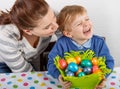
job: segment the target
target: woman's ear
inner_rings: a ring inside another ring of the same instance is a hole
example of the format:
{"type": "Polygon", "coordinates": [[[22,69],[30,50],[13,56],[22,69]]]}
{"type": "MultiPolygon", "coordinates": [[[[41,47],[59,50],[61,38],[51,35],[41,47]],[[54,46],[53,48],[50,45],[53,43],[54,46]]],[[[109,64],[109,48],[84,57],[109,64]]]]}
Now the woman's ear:
{"type": "Polygon", "coordinates": [[[66,31],[63,31],[63,35],[65,35],[67,37],[72,38],[72,34],[71,36],[70,32],[66,31]]]}
{"type": "Polygon", "coordinates": [[[29,35],[32,35],[31,30],[25,29],[24,28],[23,32],[29,35]]]}

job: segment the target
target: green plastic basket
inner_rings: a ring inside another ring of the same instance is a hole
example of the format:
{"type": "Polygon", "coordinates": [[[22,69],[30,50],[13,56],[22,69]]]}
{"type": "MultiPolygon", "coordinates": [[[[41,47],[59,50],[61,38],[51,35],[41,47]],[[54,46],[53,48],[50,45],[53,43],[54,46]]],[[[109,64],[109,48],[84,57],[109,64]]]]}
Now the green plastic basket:
{"type": "MultiPolygon", "coordinates": [[[[60,69],[60,66],[58,62],[61,58],[58,54],[55,58],[54,63],[55,64],[57,68],[60,72],[62,76],[65,81],[70,81],[72,84],[71,88],[84,89],[94,89],[101,81],[105,76],[105,75],[110,73],[111,71],[111,69],[107,68],[105,63],[106,59],[106,57],[102,56],[104,57],[97,57],[98,61],[98,65],[100,70],[102,71],[100,72],[94,73],[87,75],[79,77],[71,76],[66,76],[66,75],[65,71],[60,69]]],[[[91,50],[89,49],[84,52],[82,51],[81,50],[82,54],[79,53],[81,52],[77,51],[72,51],[68,53],[67,51],[65,54],[64,59],[67,59],[69,57],[75,57],[77,54],[78,56],[81,55],[82,61],[84,59],[93,59],[91,58],[95,57],[95,53],[91,50]]]]}
{"type": "Polygon", "coordinates": [[[58,69],[60,72],[64,80],[70,81],[72,84],[71,88],[75,88],[79,89],[77,88],[82,89],[94,89],[96,85],[97,86],[101,81],[103,76],[102,73],[95,73],[88,75],[87,75],[80,77],[66,76],[65,77],[65,72],[59,68],[58,69]]]}

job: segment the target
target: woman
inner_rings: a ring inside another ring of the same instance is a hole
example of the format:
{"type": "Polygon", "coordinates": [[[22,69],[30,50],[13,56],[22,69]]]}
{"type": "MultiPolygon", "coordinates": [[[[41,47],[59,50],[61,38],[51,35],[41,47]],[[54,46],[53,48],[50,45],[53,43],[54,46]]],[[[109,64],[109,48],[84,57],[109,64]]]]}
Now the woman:
{"type": "Polygon", "coordinates": [[[2,13],[0,16],[0,73],[15,72],[26,72],[34,70],[40,70],[36,67],[40,66],[38,61],[40,60],[39,56],[44,50],[47,46],[50,41],[52,35],[54,34],[58,27],[58,25],[56,22],[56,18],[53,12],[47,3],[43,0],[16,0],[16,1],[10,11],[6,12],[2,12],[2,13]]]}

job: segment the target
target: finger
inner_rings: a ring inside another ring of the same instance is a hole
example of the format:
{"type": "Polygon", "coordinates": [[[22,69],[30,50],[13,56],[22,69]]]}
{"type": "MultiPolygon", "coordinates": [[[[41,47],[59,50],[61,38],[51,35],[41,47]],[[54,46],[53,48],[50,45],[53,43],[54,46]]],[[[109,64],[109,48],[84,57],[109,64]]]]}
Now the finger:
{"type": "Polygon", "coordinates": [[[70,89],[70,85],[68,86],[64,86],[65,89],[70,89]]]}
{"type": "Polygon", "coordinates": [[[59,78],[58,78],[60,82],[64,82],[62,76],[60,74],[59,78]]]}
{"type": "Polygon", "coordinates": [[[105,79],[101,82],[100,86],[104,87],[105,85],[106,79],[105,79]]]}
{"type": "Polygon", "coordinates": [[[71,86],[71,82],[69,82],[63,85],[66,87],[70,87],[71,86]]]}

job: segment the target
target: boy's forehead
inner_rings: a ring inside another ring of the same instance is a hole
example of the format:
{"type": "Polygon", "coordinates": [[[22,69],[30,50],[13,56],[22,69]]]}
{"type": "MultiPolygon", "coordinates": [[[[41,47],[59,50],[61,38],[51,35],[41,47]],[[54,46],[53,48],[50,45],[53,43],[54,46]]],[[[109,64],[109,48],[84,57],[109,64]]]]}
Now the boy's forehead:
{"type": "Polygon", "coordinates": [[[89,16],[86,15],[88,14],[83,14],[81,15],[80,13],[78,16],[77,14],[74,20],[74,22],[81,21],[89,16]]]}

